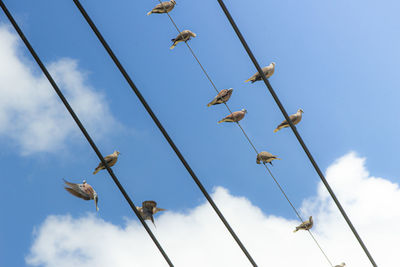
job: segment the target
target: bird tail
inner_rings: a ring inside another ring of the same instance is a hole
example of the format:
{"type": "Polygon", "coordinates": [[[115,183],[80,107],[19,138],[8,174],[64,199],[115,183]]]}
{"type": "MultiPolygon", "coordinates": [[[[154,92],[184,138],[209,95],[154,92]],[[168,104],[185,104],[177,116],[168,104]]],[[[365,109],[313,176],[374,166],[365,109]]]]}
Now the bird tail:
{"type": "Polygon", "coordinates": [[[152,11],[149,11],[147,14],[148,17],[151,13],[152,15],[152,11]]]}
{"type": "Polygon", "coordinates": [[[251,80],[251,78],[250,78],[245,81],[246,82],[252,81],[251,80]]]}
{"type": "Polygon", "coordinates": [[[261,164],[260,160],[258,158],[256,161],[257,164],[261,164]]]}
{"type": "Polygon", "coordinates": [[[221,123],[225,121],[225,119],[218,121],[218,123],[221,123]]]}
{"type": "Polygon", "coordinates": [[[293,231],[294,233],[298,231],[299,229],[297,226],[296,229],[293,231]]]}
{"type": "Polygon", "coordinates": [[[274,158],[274,160],[281,160],[281,158],[274,158]]]}
{"type": "Polygon", "coordinates": [[[100,170],[100,168],[96,168],[94,172],[92,173],[94,174],[98,173],[100,170]]]}
{"type": "Polygon", "coordinates": [[[277,128],[273,131],[275,133],[281,129],[277,128]]]}
{"type": "MultiPolygon", "coordinates": [[[[173,49],[176,45],[175,41],[172,46],[171,45],[170,49],[173,49]]],[[[174,41],[174,39],[171,40],[174,41]]]]}
{"type": "Polygon", "coordinates": [[[209,107],[215,104],[216,102],[216,100],[214,99],[209,103],[208,102],[207,107],[209,107]]]}

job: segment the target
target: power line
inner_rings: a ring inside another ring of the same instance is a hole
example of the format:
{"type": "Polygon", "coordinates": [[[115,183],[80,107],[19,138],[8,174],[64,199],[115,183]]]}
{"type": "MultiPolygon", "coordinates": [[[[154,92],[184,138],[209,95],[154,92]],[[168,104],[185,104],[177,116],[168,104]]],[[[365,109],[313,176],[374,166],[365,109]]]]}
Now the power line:
{"type": "Polygon", "coordinates": [[[61,91],[52,77],[31,45],[16,22],[11,14],[5,5],[2,0],[0,0],[0,5],[6,15],[17,32],[24,43],[39,66],[47,78],[57,94],[84,135],[92,148],[95,152],[102,163],[106,168],[108,172],[117,186],[136,215],[159,250],[170,267],[174,266],[154,235],[148,226],[145,222],[134,204],[128,195],[123,186],[122,186],[110,167],[108,166],[101,153],[92,139],[61,91]]]}
{"type": "Polygon", "coordinates": [[[167,132],[142,95],[122,65],[93,22],[81,4],[79,0],[73,0],[75,4],[93,31],[98,38],[117,67],[134,92],[165,138],[195,182],[203,194],[225,226],[241,249],[248,259],[252,265],[256,267],[257,265],[241,241],[231,227],[217,206],[192,169],[168,134],[167,132]]]}
{"type": "MultiPolygon", "coordinates": [[[[317,173],[337,206],[348,225],[369,259],[372,265],[375,267],[377,266],[375,262],[361,238],[357,232],[351,221],[337,198],[316,162],[307,147],[297,130],[295,126],[290,119],[286,111],[272,87],[267,78],[263,74],[261,76],[264,82],[276,103],[284,116],[284,117],[289,124],[296,137],[317,173]]],[[[230,13],[225,5],[223,0],[217,0],[230,23],[236,34],[240,40],[248,55],[259,73],[263,73],[261,68],[240,31],[230,13]]]]}
{"type": "MultiPolygon", "coordinates": [[[[292,208],[302,223],[304,222],[298,211],[294,206],[290,200],[280,184],[274,176],[266,164],[264,163],[266,169],[278,187],[281,192],[292,208]]],[[[184,42],[188,48],[200,67],[207,78],[217,93],[219,92],[215,84],[203,66],[195,53],[187,41],[184,42]]],[[[236,122],[245,137],[250,145],[257,154],[259,153],[253,142],[251,140],[244,129],[239,122],[236,122]]],[[[333,267],[332,263],[310,230],[308,230],[309,234],[316,244],[330,265],[333,267]]],[[[176,29],[179,34],[181,31],[173,19],[169,12],[165,12],[176,29]]],[[[233,113],[226,102],[224,104],[228,111],[232,114],[233,113]]],[[[167,11],[164,5],[164,11],[167,11]]],[[[161,3],[162,4],[161,0],[157,0],[161,3]]]]}

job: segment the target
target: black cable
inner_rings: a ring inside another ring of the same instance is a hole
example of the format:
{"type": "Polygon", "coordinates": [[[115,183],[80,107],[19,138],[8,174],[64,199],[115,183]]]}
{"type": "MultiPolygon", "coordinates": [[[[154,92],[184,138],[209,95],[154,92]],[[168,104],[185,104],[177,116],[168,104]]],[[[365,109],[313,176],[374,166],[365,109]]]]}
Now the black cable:
{"type": "Polygon", "coordinates": [[[159,129],[165,138],[195,182],[203,194],[225,226],[246,256],[253,266],[257,266],[257,265],[247,250],[231,227],[200,181],[192,169],[170,137],[167,132],[142,95],[122,65],[93,22],[81,4],[79,0],[73,0],[75,4],[103,46],[106,50],[109,55],[136,95],[159,129]]]}
{"type": "Polygon", "coordinates": [[[74,111],[64,96],[54,80],[38,56],[9,11],[8,10],[2,0],[0,0],[0,5],[6,15],[17,32],[24,43],[39,66],[51,84],[57,94],[74,120],[101,161],[106,168],[108,172],[119,189],[134,212],[141,222],[153,241],[156,245],[163,256],[167,262],[169,266],[174,266],[167,255],[150,229],[143,219],[136,207],[119,181],[115,175],[112,170],[107,164],[99,150],[74,111]]]}
{"type": "MultiPolygon", "coordinates": [[[[369,259],[373,266],[377,266],[375,262],[352,223],[330,186],[320,169],[307,147],[297,130],[295,126],[290,119],[286,111],[272,87],[267,79],[264,75],[260,75],[276,103],[284,116],[286,120],[289,124],[296,137],[313,166],[341,213],[350,228],[369,259]]],[[[223,0],[217,0],[230,23],[236,34],[240,40],[248,55],[259,73],[263,73],[261,68],[236,24],[230,13],[225,5],[223,0]]]]}

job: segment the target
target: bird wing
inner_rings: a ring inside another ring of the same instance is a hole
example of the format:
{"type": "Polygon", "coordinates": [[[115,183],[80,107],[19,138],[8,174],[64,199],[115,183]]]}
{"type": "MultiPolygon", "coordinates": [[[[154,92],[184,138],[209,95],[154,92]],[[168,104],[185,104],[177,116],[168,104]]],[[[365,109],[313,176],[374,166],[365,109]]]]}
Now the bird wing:
{"type": "Polygon", "coordinates": [[[64,187],[69,193],[79,198],[86,200],[90,200],[90,197],[86,194],[80,191],[76,191],[73,189],[68,187],[64,187]]]}
{"type": "Polygon", "coordinates": [[[156,208],[157,204],[155,201],[149,200],[150,201],[145,201],[142,203],[142,207],[143,209],[147,209],[151,211],[153,211],[153,208],[156,208]]]}
{"type": "Polygon", "coordinates": [[[169,7],[173,4],[171,2],[167,1],[165,2],[163,2],[156,5],[153,9],[154,10],[162,10],[162,11],[164,10],[163,5],[165,8],[166,9],[171,8],[169,7]]]}
{"type": "MultiPolygon", "coordinates": [[[[295,114],[291,115],[290,114],[289,119],[294,123],[297,117],[297,115],[295,114]]],[[[289,123],[285,120],[280,124],[279,123],[278,127],[289,125],[289,123]]]]}

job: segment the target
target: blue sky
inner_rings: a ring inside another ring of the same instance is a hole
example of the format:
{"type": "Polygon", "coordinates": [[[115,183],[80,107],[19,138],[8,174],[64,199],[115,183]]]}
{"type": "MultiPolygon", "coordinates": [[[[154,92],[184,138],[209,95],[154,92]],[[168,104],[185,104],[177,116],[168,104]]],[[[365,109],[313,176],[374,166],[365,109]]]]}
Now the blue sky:
{"type": "MultiPolygon", "coordinates": [[[[346,1],[280,1],[270,2],[250,0],[227,3],[228,7],[261,65],[276,61],[276,72],[269,80],[289,113],[301,108],[305,111],[299,130],[324,172],[335,160],[352,151],[365,158],[370,174],[397,184],[400,170],[397,157],[400,129],[397,123],[400,77],[397,73],[400,66],[398,48],[399,44],[398,2],[346,1]]],[[[172,51],[168,49],[176,32],[166,15],[145,15],[158,1],[82,1],[82,3],[206,188],[211,192],[216,185],[225,188],[234,196],[243,196],[265,213],[294,220],[295,215],[263,168],[255,164],[255,154],[235,124],[216,124],[228,112],[223,106],[205,107],[216,94],[186,47],[181,43],[172,51]]],[[[4,1],[41,58],[59,76],[57,80],[63,92],[71,80],[67,74],[72,71],[89,93],[82,98],[72,89],[68,91],[75,100],[75,107],[104,156],[117,149],[122,153],[114,171],[137,205],[148,199],[155,199],[160,206],[174,212],[184,213],[204,202],[204,198],[116,68],[78,11],[72,1],[24,1],[4,1]]],[[[85,178],[99,193],[100,212],[96,215],[115,225],[123,225],[126,218],[134,219],[128,206],[106,173],[90,174],[99,161],[52,92],[43,100],[33,85],[24,87],[41,103],[50,103],[67,120],[59,122],[69,133],[39,149],[14,137],[26,131],[23,126],[11,129],[0,124],[1,159],[3,163],[3,185],[0,190],[3,218],[0,222],[0,266],[27,266],[25,259],[35,239],[34,231],[51,215],[70,215],[77,218],[94,211],[94,205],[73,198],[64,191],[61,178],[77,182],[85,178]]],[[[259,150],[267,150],[283,158],[271,168],[296,206],[301,207],[302,201],[316,194],[319,179],[290,130],[286,129],[274,134],[273,129],[284,119],[263,83],[248,84],[243,82],[255,73],[255,69],[220,9],[217,1],[180,1],[171,14],[181,29],[189,29],[198,35],[189,42],[219,89],[235,88],[229,104],[233,110],[246,108],[249,112],[241,123],[259,150]]],[[[14,45],[17,56],[29,69],[36,80],[40,80],[42,74],[19,39],[14,45]]],[[[18,116],[7,109],[2,109],[2,116],[13,118],[13,123],[18,124],[27,109],[23,108],[18,116]]],[[[11,92],[13,83],[0,82],[4,98],[11,92]]],[[[15,34],[2,12],[0,16],[1,27],[15,34]]],[[[13,66],[3,62],[2,74],[6,77],[13,66]]],[[[26,136],[34,144],[48,136],[26,136]]],[[[25,101],[18,106],[29,105],[29,101],[25,101]]]]}

